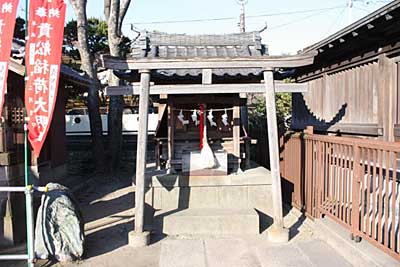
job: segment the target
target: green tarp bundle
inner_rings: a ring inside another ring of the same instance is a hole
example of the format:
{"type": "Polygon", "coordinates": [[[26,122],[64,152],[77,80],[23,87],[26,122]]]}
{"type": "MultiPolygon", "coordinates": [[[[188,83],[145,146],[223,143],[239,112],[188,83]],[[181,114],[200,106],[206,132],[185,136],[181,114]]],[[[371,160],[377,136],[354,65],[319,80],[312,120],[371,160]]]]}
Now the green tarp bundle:
{"type": "Polygon", "coordinates": [[[48,192],[42,195],[41,204],[39,208],[36,222],[35,237],[35,251],[38,258],[43,259],[54,259],[63,262],[76,260],[82,257],[84,250],[84,223],[78,203],[68,189],[61,185],[53,183],[48,183],[48,192]]]}

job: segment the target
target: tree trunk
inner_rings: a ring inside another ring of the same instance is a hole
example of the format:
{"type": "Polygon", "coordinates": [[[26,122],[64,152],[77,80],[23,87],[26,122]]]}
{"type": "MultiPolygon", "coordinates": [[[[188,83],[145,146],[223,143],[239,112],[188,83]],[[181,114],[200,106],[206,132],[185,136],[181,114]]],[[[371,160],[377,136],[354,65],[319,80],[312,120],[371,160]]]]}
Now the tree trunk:
{"type": "MultiPolygon", "coordinates": [[[[109,148],[111,168],[114,170],[120,168],[120,163],[122,148],[122,118],[124,103],[123,96],[110,96],[108,119],[108,128],[109,148]]],[[[130,4],[130,0],[104,0],[104,13],[108,23],[108,40],[110,52],[111,55],[117,57],[121,57],[122,23],[124,17],[130,4]]],[[[121,84],[120,79],[114,75],[112,71],[110,73],[109,86],[117,86],[121,84]]]]}
{"type": "Polygon", "coordinates": [[[97,170],[104,171],[105,156],[102,132],[102,126],[101,117],[99,109],[99,97],[98,93],[100,88],[100,83],[97,77],[97,70],[94,65],[94,60],[89,51],[87,33],[87,19],[86,10],[87,0],[70,0],[72,6],[77,20],[77,25],[78,47],[81,58],[81,69],[86,72],[88,76],[93,80],[89,88],[88,93],[87,108],[88,108],[91,132],[93,153],[97,170]]]}

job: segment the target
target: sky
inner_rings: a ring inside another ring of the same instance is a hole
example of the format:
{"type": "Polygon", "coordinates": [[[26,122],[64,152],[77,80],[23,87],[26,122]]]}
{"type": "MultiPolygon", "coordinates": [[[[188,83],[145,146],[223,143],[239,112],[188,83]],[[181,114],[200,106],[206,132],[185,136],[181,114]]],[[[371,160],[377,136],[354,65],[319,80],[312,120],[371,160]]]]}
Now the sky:
{"type": "MultiPolygon", "coordinates": [[[[354,0],[351,18],[349,15],[348,0],[249,0],[245,7],[246,13],[246,31],[252,31],[261,30],[267,23],[268,27],[262,34],[263,43],[268,44],[270,55],[294,54],[298,51],[321,40],[347,26],[350,21],[354,22],[391,1],[379,0],[354,0]]],[[[131,30],[131,23],[138,29],[150,31],[159,31],[171,33],[199,34],[204,33],[211,34],[234,33],[239,31],[238,25],[240,12],[240,7],[236,0],[132,0],[131,5],[124,21],[123,34],[130,37],[135,37],[136,33],[131,30]],[[217,20],[193,22],[164,23],[170,21],[179,21],[203,19],[217,19],[219,18],[230,18],[225,20],[217,20]]],[[[103,0],[88,0],[88,17],[104,18],[103,11],[103,0]]],[[[68,0],[66,0],[68,8],[66,21],[73,19],[74,14],[68,0]]],[[[25,0],[21,0],[21,5],[25,0]]]]}

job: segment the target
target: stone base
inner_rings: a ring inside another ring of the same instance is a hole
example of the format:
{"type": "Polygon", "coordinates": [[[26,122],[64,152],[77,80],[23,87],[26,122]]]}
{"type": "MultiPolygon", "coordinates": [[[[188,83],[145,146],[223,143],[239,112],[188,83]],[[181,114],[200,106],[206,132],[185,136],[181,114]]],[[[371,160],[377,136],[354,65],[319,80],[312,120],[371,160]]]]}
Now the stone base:
{"type": "MultiPolygon", "coordinates": [[[[267,214],[272,214],[273,210],[272,205],[272,182],[270,172],[262,167],[255,167],[237,175],[217,176],[187,176],[179,174],[174,175],[162,173],[150,174],[146,176],[145,213],[144,225],[146,229],[150,229],[160,233],[164,231],[166,225],[162,223],[163,214],[174,220],[185,220],[189,217],[187,212],[179,213],[178,212],[186,209],[193,210],[252,210],[251,218],[255,218],[259,217],[259,223],[263,226],[262,229],[270,224],[267,214]]],[[[218,218],[213,225],[222,225],[219,223],[229,219],[229,214],[221,217],[219,212],[212,218],[218,218]]],[[[196,218],[206,219],[208,216],[198,216],[196,218]]],[[[205,213],[204,215],[213,215],[213,213],[205,213]]],[[[187,231],[189,226],[185,225],[185,231],[187,231]]],[[[199,228],[204,228],[207,222],[199,228]]],[[[256,227],[258,234],[260,227],[256,227]]],[[[240,217],[234,217],[239,220],[240,217]]],[[[252,219],[251,222],[257,221],[252,219]]]]}
{"type": "Polygon", "coordinates": [[[160,214],[155,220],[159,226],[156,228],[161,229],[164,234],[175,236],[179,235],[183,236],[198,235],[210,235],[214,236],[235,235],[259,235],[259,217],[256,211],[250,208],[242,209],[213,208],[204,208],[200,209],[188,209],[170,214],[166,213],[167,215],[160,214]]]}
{"type": "Polygon", "coordinates": [[[150,232],[146,232],[138,233],[134,231],[130,231],[132,232],[129,232],[128,241],[129,239],[129,246],[139,248],[148,246],[150,242],[150,232]]]}
{"type": "Polygon", "coordinates": [[[287,243],[289,240],[289,229],[275,226],[276,225],[272,225],[267,231],[268,240],[273,243],[287,243]]]}

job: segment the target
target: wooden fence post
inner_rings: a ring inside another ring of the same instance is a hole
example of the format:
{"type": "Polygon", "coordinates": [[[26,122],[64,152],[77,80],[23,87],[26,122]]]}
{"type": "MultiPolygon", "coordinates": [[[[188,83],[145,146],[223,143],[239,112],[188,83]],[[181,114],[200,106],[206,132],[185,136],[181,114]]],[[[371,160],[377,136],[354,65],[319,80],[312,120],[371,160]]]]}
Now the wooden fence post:
{"type": "Polygon", "coordinates": [[[305,153],[305,175],[304,179],[305,189],[305,207],[306,215],[312,218],[316,218],[315,211],[316,194],[315,193],[315,181],[316,183],[315,176],[316,164],[314,156],[315,142],[311,139],[307,139],[307,135],[314,135],[314,126],[307,126],[304,131],[305,153]]]}
{"type": "Polygon", "coordinates": [[[351,230],[353,234],[356,234],[359,230],[359,220],[360,198],[360,184],[361,180],[360,173],[361,175],[360,162],[360,148],[357,144],[353,144],[354,154],[354,167],[353,171],[352,194],[352,199],[351,220],[351,230]]]}
{"type": "Polygon", "coordinates": [[[304,131],[305,134],[312,135],[314,134],[314,127],[312,126],[307,126],[305,130],[304,131]]]}

